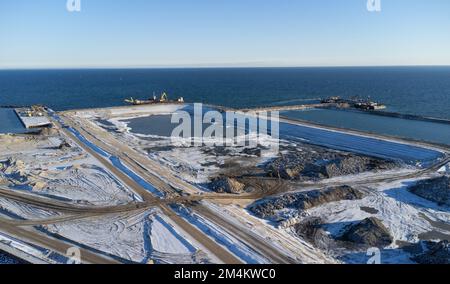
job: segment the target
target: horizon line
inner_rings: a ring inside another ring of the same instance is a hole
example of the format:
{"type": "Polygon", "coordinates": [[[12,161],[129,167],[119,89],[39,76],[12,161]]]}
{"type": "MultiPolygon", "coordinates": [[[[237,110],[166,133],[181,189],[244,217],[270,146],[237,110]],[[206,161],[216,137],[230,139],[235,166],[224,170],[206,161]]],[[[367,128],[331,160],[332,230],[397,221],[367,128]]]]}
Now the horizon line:
{"type": "Polygon", "coordinates": [[[290,66],[278,65],[257,66],[227,65],[210,65],[206,66],[192,65],[169,65],[147,66],[75,66],[59,67],[55,66],[45,67],[41,66],[33,67],[0,67],[0,71],[11,71],[44,70],[124,70],[167,69],[260,69],[277,68],[281,69],[286,68],[286,69],[293,68],[381,68],[404,67],[450,67],[450,64],[394,64],[390,65],[385,65],[294,65],[290,66]]]}

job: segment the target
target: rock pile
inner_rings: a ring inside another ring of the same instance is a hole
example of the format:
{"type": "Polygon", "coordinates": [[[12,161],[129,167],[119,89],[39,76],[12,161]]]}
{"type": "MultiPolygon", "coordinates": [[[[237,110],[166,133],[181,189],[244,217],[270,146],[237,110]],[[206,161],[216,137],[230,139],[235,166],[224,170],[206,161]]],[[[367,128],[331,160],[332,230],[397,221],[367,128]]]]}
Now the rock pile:
{"type": "Polygon", "coordinates": [[[279,197],[267,199],[261,202],[258,202],[249,208],[253,213],[262,218],[266,218],[275,216],[277,210],[288,209],[294,209],[299,211],[303,211],[326,203],[344,200],[353,200],[360,199],[364,196],[360,191],[348,186],[329,187],[325,190],[315,190],[306,192],[292,193],[286,194],[279,197]]]}
{"type": "Polygon", "coordinates": [[[245,188],[245,184],[241,183],[234,178],[226,177],[219,177],[214,179],[213,179],[211,183],[210,184],[210,188],[214,191],[218,193],[240,194],[240,193],[244,192],[245,188]]]}
{"type": "Polygon", "coordinates": [[[380,159],[350,154],[346,154],[331,152],[325,152],[321,153],[313,152],[308,154],[301,152],[294,152],[282,156],[269,163],[266,167],[267,176],[293,180],[315,180],[327,178],[356,174],[368,171],[385,170],[396,168],[396,163],[380,159]]]}
{"type": "Polygon", "coordinates": [[[449,241],[445,240],[438,243],[433,244],[429,250],[414,257],[413,260],[420,264],[450,264],[450,245],[449,241]]]}
{"type": "Polygon", "coordinates": [[[349,225],[344,234],[340,238],[341,240],[358,244],[369,246],[377,247],[381,248],[389,245],[393,242],[393,238],[388,230],[381,221],[376,218],[372,217],[363,220],[355,224],[349,225]]]}
{"type": "Polygon", "coordinates": [[[4,162],[0,163],[0,169],[1,173],[0,174],[3,178],[5,180],[10,180],[14,182],[15,183],[22,183],[27,182],[28,177],[27,176],[25,163],[23,161],[10,158],[4,162]]]}
{"type": "Polygon", "coordinates": [[[299,236],[308,241],[313,242],[314,242],[319,231],[322,227],[323,221],[321,218],[317,217],[308,217],[310,218],[306,218],[294,226],[295,231],[299,236]]]}
{"type": "Polygon", "coordinates": [[[417,183],[409,188],[409,191],[421,197],[434,202],[438,203],[439,205],[443,205],[450,206],[450,176],[443,176],[436,178],[430,179],[417,182],[417,183]]]}
{"type": "Polygon", "coordinates": [[[63,140],[58,147],[59,151],[60,150],[70,149],[71,147],[70,143],[69,143],[65,140],[63,140]]]}

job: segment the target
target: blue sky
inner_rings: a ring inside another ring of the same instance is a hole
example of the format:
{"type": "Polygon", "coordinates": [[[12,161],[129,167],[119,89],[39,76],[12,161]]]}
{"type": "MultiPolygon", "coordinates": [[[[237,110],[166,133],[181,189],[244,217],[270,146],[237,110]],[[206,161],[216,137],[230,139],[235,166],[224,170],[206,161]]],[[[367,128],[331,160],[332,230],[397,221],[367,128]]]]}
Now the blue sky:
{"type": "Polygon", "coordinates": [[[66,0],[0,0],[0,68],[62,68],[95,67],[176,67],[193,66],[197,67],[218,66],[339,66],[384,65],[450,65],[450,0],[381,0],[383,10],[379,13],[369,13],[366,8],[366,0],[81,0],[82,10],[78,13],[69,13],[66,9],[66,0]]]}

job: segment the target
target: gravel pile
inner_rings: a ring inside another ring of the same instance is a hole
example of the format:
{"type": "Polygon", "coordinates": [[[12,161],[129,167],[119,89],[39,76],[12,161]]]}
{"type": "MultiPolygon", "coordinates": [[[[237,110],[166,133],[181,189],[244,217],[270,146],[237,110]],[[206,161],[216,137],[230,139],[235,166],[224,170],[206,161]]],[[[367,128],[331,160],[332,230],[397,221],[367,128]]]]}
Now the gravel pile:
{"type": "Polygon", "coordinates": [[[243,193],[245,189],[245,185],[242,183],[233,178],[227,177],[220,177],[213,179],[209,187],[214,191],[218,193],[238,194],[243,193]]]}
{"type": "Polygon", "coordinates": [[[450,264],[450,245],[449,241],[445,240],[438,243],[433,243],[435,244],[431,245],[430,249],[424,253],[418,255],[413,258],[413,260],[420,264],[450,264]]]}
{"type": "Polygon", "coordinates": [[[355,200],[360,199],[364,196],[360,191],[348,186],[339,186],[337,187],[331,187],[324,190],[316,190],[305,192],[293,193],[287,194],[274,198],[267,199],[250,206],[250,210],[256,215],[261,218],[266,218],[275,216],[277,210],[288,209],[294,209],[299,211],[303,211],[326,203],[344,200],[355,200]]]}
{"type": "Polygon", "coordinates": [[[337,152],[317,151],[311,152],[294,152],[283,155],[269,163],[266,167],[267,176],[291,180],[316,180],[355,174],[370,171],[389,170],[397,166],[394,162],[370,157],[351,154],[345,154],[337,152]]]}
{"type": "Polygon", "coordinates": [[[417,182],[417,183],[409,188],[409,191],[425,199],[438,203],[439,205],[443,205],[450,206],[450,176],[443,176],[436,178],[430,179],[417,182]]]}
{"type": "Polygon", "coordinates": [[[376,247],[382,248],[388,246],[393,242],[393,238],[388,230],[381,221],[376,218],[372,217],[363,220],[355,224],[353,224],[347,227],[345,232],[340,238],[341,240],[358,244],[376,247]]]}

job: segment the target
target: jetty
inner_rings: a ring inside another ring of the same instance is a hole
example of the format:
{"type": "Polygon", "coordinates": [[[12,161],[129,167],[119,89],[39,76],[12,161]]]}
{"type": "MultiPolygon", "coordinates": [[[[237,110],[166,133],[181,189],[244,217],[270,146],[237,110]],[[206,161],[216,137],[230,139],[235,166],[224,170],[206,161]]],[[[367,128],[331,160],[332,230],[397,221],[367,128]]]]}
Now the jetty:
{"type": "Polygon", "coordinates": [[[45,113],[41,107],[37,106],[34,106],[30,108],[15,108],[14,111],[24,126],[24,127],[28,129],[35,128],[51,127],[52,126],[52,122],[45,116],[45,113]]]}
{"type": "Polygon", "coordinates": [[[331,97],[324,99],[318,99],[321,101],[317,103],[305,104],[290,105],[272,106],[262,106],[251,108],[234,109],[222,107],[221,111],[227,111],[229,110],[245,112],[263,112],[286,111],[304,110],[313,109],[327,108],[344,109],[353,109],[363,111],[375,111],[387,109],[385,105],[380,103],[368,100],[356,99],[344,99],[340,97],[331,97]]]}
{"type": "Polygon", "coordinates": [[[246,112],[267,112],[282,111],[303,110],[318,108],[322,108],[339,107],[337,104],[333,103],[320,103],[316,104],[308,104],[294,105],[276,106],[272,106],[260,107],[243,109],[239,109],[239,111],[246,112]]]}
{"type": "Polygon", "coordinates": [[[184,99],[185,98],[181,97],[176,100],[170,100],[167,94],[168,93],[163,92],[158,100],[155,94],[154,96],[153,94],[153,98],[143,100],[137,99],[132,98],[123,100],[126,101],[124,102],[134,105],[140,105],[159,104],[180,104],[184,103],[184,99]]]}

